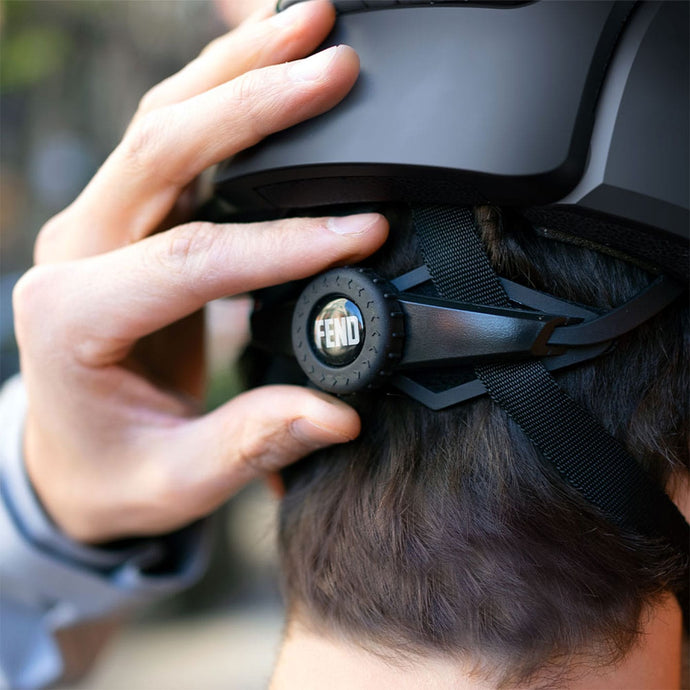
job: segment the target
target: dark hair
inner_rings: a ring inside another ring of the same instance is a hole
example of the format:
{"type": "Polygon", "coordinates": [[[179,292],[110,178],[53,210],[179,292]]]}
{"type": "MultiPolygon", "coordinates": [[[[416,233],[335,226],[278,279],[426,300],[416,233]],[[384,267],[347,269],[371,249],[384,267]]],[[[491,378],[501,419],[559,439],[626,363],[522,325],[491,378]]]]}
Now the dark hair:
{"type": "MultiPolygon", "coordinates": [[[[318,452],[284,471],[286,493],[281,507],[279,542],[288,605],[321,631],[345,637],[370,650],[403,655],[449,655],[476,663],[476,671],[502,688],[563,673],[577,662],[604,664],[620,659],[635,641],[642,611],[685,577],[678,559],[661,544],[618,529],[559,479],[512,420],[487,398],[435,413],[402,396],[381,394],[354,399],[363,421],[362,437],[351,444],[318,452]]],[[[618,342],[610,355],[556,376],[562,386],[637,457],[658,483],[666,484],[675,470],[687,467],[687,314],[677,304],[618,342]]],[[[515,215],[484,207],[476,210],[482,238],[493,265],[500,275],[570,300],[601,307],[614,307],[634,295],[651,279],[642,269],[592,250],[545,238],[515,215]]],[[[392,239],[368,264],[390,278],[422,263],[405,213],[392,221],[392,239]]]]}

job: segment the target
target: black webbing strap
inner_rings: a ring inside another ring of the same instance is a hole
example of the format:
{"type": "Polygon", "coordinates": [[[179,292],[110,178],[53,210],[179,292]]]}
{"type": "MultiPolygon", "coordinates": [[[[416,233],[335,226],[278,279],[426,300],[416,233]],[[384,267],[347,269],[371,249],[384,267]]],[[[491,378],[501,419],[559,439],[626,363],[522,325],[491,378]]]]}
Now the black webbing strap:
{"type": "MultiPolygon", "coordinates": [[[[583,408],[566,394],[539,361],[504,364],[483,364],[475,366],[475,373],[485,386],[492,400],[506,411],[564,480],[618,525],[650,537],[669,541],[687,560],[690,549],[690,527],[669,497],[651,481],[635,459],[583,408]]],[[[506,307],[509,301],[478,237],[473,215],[469,209],[446,207],[431,207],[414,210],[414,221],[424,258],[435,286],[441,297],[466,302],[506,307]]],[[[687,589],[680,602],[686,605],[687,589]]]]}

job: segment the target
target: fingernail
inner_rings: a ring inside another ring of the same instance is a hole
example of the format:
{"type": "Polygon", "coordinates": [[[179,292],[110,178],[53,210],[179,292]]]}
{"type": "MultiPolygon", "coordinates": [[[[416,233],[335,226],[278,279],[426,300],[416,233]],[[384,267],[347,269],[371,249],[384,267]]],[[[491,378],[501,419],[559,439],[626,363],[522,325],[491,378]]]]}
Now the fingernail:
{"type": "Polygon", "coordinates": [[[287,27],[299,21],[303,17],[307,15],[311,12],[310,2],[302,2],[291,6],[285,10],[277,13],[271,17],[269,21],[274,25],[280,27],[287,27]]]}
{"type": "Polygon", "coordinates": [[[339,47],[335,46],[305,59],[295,61],[289,64],[288,69],[288,74],[290,78],[296,81],[314,81],[320,79],[327,70],[334,58],[339,47]]]}
{"type": "Polygon", "coordinates": [[[338,443],[344,443],[353,440],[346,436],[324,427],[306,418],[300,418],[291,422],[290,429],[292,436],[302,443],[317,448],[323,447],[338,443]]]}
{"type": "Polygon", "coordinates": [[[343,235],[360,234],[372,227],[380,218],[379,214],[373,213],[367,213],[340,217],[332,217],[327,220],[327,227],[333,232],[343,235]]]}

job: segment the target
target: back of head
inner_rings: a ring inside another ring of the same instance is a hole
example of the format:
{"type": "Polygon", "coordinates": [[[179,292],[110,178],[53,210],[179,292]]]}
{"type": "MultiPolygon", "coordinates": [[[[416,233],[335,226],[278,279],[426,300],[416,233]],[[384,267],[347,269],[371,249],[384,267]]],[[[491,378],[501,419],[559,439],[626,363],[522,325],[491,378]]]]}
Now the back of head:
{"type": "MultiPolygon", "coordinates": [[[[417,225],[419,208],[472,209],[486,272],[550,296],[535,310],[546,319],[548,306],[574,304],[594,318],[644,294],[651,281],[687,280],[688,174],[688,3],[383,1],[335,0],[341,16],[329,43],[349,42],[360,54],[364,71],[355,89],[339,107],[313,121],[275,136],[219,169],[216,192],[242,218],[381,209],[391,220],[391,239],[365,266],[388,280],[432,263],[417,225]]],[[[407,376],[408,383],[347,395],[363,417],[362,436],[350,445],[319,452],[284,471],[286,493],[281,507],[280,548],[288,602],[293,616],[321,631],[391,658],[443,655],[467,661],[494,684],[510,688],[533,679],[551,679],[579,665],[612,663],[625,655],[637,638],[644,610],[686,583],[687,545],[674,548],[661,535],[612,518],[573,478],[565,482],[558,464],[491,389],[479,356],[476,361],[434,363],[407,376]],[[492,394],[432,409],[420,403],[476,377],[492,394]],[[421,388],[426,392],[415,399],[401,392],[421,388]]],[[[633,456],[655,486],[675,495],[688,473],[688,317],[679,301],[654,309],[602,349],[596,358],[579,357],[552,373],[559,386],[633,456]]],[[[537,410],[562,454],[570,442],[590,468],[586,482],[628,486],[624,475],[599,470],[609,459],[598,445],[553,421],[538,393],[528,391],[527,417],[537,410]]],[[[321,379],[302,367],[317,387],[331,374],[343,393],[338,361],[329,359],[321,379]]],[[[460,299],[421,286],[412,303],[460,299]]],[[[444,256],[448,228],[439,223],[427,235],[444,256]]],[[[640,300],[606,323],[634,322],[640,300]]],[[[463,298],[471,313],[497,313],[480,300],[463,298]]],[[[313,343],[299,351],[320,367],[313,343]]],[[[457,270],[457,283],[474,280],[466,266],[457,270]]],[[[434,334],[416,332],[417,343],[434,340],[434,334]]],[[[546,369],[554,349],[540,358],[546,369]]],[[[688,525],[679,517],[681,539],[688,525]]],[[[269,340],[279,324],[272,319],[269,340]]]]}
{"type": "MultiPolygon", "coordinates": [[[[446,655],[468,659],[502,687],[513,687],[537,675],[564,672],[563,664],[607,664],[619,660],[634,643],[643,610],[685,577],[683,565],[675,554],[654,540],[613,528],[604,516],[562,481],[507,414],[487,398],[435,412],[401,395],[361,396],[354,402],[364,421],[361,438],[345,447],[322,451],[285,471],[286,494],[281,505],[280,549],[288,603],[297,616],[319,629],[391,655],[446,655]]],[[[665,312],[620,341],[610,355],[557,376],[560,385],[605,425],[661,483],[688,471],[687,402],[688,322],[680,306],[665,312]]],[[[581,303],[609,308],[624,302],[649,281],[645,271],[591,250],[539,237],[529,226],[487,207],[476,210],[483,240],[494,267],[503,276],[581,303]]],[[[384,276],[394,277],[420,263],[414,233],[404,232],[399,218],[394,238],[370,263],[384,276]]]]}

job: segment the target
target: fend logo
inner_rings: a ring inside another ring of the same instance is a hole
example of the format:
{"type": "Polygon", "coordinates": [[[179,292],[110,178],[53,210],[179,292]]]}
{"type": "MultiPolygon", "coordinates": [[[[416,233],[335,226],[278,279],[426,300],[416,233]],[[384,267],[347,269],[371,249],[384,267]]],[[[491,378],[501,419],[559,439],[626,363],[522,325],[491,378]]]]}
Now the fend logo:
{"type": "Polygon", "coordinates": [[[361,311],[355,303],[344,297],[335,297],[320,305],[312,316],[311,337],[315,355],[323,363],[334,367],[346,366],[356,359],[363,346],[365,338],[365,330],[361,311]]]}
{"type": "Polygon", "coordinates": [[[360,326],[358,316],[346,316],[348,317],[317,319],[315,322],[315,338],[317,347],[321,348],[330,349],[360,344],[360,326]]]}

